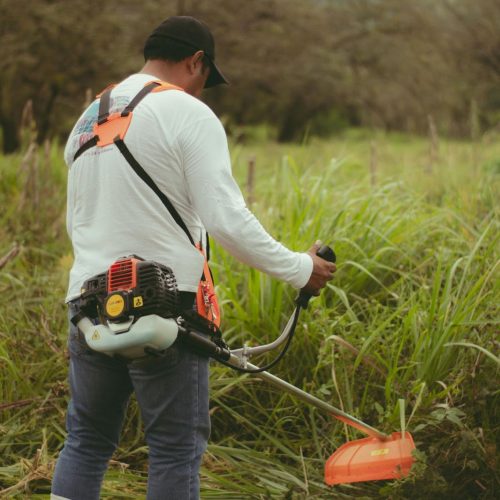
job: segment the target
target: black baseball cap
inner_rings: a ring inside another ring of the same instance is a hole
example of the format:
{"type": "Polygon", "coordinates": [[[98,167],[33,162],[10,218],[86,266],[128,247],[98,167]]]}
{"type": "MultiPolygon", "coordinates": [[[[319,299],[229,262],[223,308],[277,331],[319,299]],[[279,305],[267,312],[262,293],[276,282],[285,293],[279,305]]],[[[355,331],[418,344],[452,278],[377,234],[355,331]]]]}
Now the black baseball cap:
{"type": "Polygon", "coordinates": [[[206,24],[190,16],[172,16],[160,24],[151,34],[146,41],[145,48],[153,45],[157,46],[172,41],[186,45],[194,49],[203,51],[209,62],[210,66],[210,73],[204,88],[212,87],[219,84],[227,84],[228,82],[215,63],[215,45],[213,36],[206,24]]]}

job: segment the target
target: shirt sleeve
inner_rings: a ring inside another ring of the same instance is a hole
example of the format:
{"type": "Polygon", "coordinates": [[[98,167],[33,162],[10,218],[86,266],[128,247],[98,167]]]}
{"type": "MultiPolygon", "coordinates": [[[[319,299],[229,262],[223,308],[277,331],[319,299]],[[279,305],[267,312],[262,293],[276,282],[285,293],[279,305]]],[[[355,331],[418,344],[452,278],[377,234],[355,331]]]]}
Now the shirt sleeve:
{"type": "Polygon", "coordinates": [[[313,267],[312,259],[308,254],[291,251],[270,236],[246,205],[241,192],[232,174],[226,134],[219,120],[214,115],[199,120],[182,131],[179,136],[179,144],[183,156],[184,170],[190,196],[196,211],[209,234],[224,248],[242,262],[286,282],[297,289],[306,285],[311,275],[313,267]]]}

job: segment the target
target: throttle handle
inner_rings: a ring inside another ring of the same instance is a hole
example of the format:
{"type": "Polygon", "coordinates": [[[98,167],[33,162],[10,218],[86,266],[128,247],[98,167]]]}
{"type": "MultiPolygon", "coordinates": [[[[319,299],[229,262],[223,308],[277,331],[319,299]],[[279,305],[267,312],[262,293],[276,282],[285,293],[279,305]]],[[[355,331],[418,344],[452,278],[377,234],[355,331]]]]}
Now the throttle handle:
{"type": "Polygon", "coordinates": [[[336,262],[336,255],[332,248],[327,245],[324,245],[320,247],[321,248],[317,251],[316,255],[327,261],[334,263],[336,262]]]}
{"type": "MultiPolygon", "coordinates": [[[[327,261],[334,263],[336,262],[336,255],[332,248],[326,245],[322,245],[316,253],[316,255],[327,261]]],[[[302,289],[299,294],[296,300],[296,304],[304,309],[306,309],[308,305],[310,298],[311,300],[312,295],[306,292],[302,289]]]]}

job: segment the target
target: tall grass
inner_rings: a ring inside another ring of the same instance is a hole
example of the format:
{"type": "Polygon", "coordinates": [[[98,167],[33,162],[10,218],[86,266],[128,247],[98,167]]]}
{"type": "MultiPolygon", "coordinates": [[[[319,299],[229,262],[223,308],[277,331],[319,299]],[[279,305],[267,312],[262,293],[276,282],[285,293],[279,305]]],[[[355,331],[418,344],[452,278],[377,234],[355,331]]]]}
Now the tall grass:
{"type": "MultiPolygon", "coordinates": [[[[440,163],[427,173],[427,144],[423,140],[401,136],[367,135],[354,131],[339,139],[300,145],[251,144],[231,147],[235,174],[244,187],[249,157],[256,157],[252,194],[254,211],[270,232],[292,249],[305,250],[318,238],[334,246],[339,259],[335,279],[303,315],[294,345],[273,373],[389,432],[399,428],[402,414],[420,449],[419,464],[410,480],[399,482],[348,485],[334,488],[336,498],[392,496],[407,498],[431,498],[441,495],[456,498],[492,498],[500,483],[495,465],[495,435],[498,430],[498,268],[498,211],[500,147],[486,142],[479,151],[476,145],[442,141],[440,163]],[[369,154],[375,140],[378,159],[374,185],[369,154]]],[[[0,160],[0,259],[17,241],[22,251],[0,268],[0,483],[5,495],[31,496],[47,494],[55,457],[64,439],[64,411],[67,398],[64,293],[72,255],[64,231],[65,171],[56,145],[0,160]]],[[[202,469],[202,495],[206,498],[330,498],[333,492],[322,481],[323,462],[341,443],[359,435],[329,417],[254,379],[213,364],[211,379],[212,439],[202,469]]],[[[295,291],[239,263],[214,244],[213,268],[224,309],[223,330],[230,345],[259,344],[274,337],[292,310],[295,291]]],[[[132,401],[121,444],[105,480],[104,498],[144,498],[147,464],[138,408],[132,401]]]]}

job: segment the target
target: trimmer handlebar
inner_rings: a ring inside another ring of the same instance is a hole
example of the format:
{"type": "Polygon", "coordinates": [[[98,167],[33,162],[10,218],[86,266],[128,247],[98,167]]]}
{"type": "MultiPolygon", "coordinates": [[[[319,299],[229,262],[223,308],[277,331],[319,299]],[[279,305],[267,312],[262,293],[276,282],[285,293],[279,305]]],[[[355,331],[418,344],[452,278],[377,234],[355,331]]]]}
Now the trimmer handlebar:
{"type": "MultiPolygon", "coordinates": [[[[307,308],[308,303],[312,296],[302,289],[295,302],[297,306],[291,316],[287,324],[277,339],[268,344],[251,347],[246,346],[241,348],[231,349],[231,353],[233,357],[233,361],[240,360],[243,365],[247,364],[247,359],[252,356],[261,354],[275,349],[285,342],[285,352],[290,341],[293,336],[300,310],[307,308]]],[[[336,262],[336,256],[332,248],[324,244],[317,252],[318,256],[332,263],[336,262]]]]}
{"type": "MultiPolygon", "coordinates": [[[[336,255],[332,248],[326,245],[322,245],[316,254],[316,255],[327,261],[334,263],[336,262],[336,255]]],[[[299,294],[296,300],[297,305],[305,309],[307,308],[309,301],[312,297],[312,295],[306,292],[302,289],[299,294]]]]}

